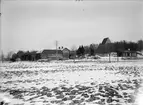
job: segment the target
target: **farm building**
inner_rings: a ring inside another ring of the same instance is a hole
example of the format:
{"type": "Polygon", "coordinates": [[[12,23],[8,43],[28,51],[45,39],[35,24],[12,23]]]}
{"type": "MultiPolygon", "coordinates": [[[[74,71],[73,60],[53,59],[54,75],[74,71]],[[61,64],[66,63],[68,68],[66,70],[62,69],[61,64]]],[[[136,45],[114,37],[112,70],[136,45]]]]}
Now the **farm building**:
{"type": "Polygon", "coordinates": [[[134,57],[135,58],[141,56],[143,56],[143,54],[141,52],[135,51],[126,50],[124,51],[119,51],[117,52],[118,56],[130,58],[134,57]]]}
{"type": "Polygon", "coordinates": [[[67,48],[65,48],[62,50],[63,54],[63,58],[65,59],[69,59],[70,54],[70,50],[67,48]]]}
{"type": "Polygon", "coordinates": [[[98,47],[96,51],[96,53],[103,54],[103,55],[107,54],[110,50],[109,47],[110,49],[110,44],[111,42],[109,38],[104,38],[102,42],[98,47]]]}
{"type": "Polygon", "coordinates": [[[63,58],[63,54],[61,50],[54,50],[48,49],[50,50],[43,50],[41,54],[41,58],[44,59],[53,59],[51,60],[62,59],[63,58]]]}
{"type": "Polygon", "coordinates": [[[107,36],[107,38],[104,38],[102,42],[102,45],[104,45],[112,42],[110,40],[107,36]]]}
{"type": "Polygon", "coordinates": [[[135,51],[123,51],[122,54],[123,57],[137,57],[137,52],[135,51]]]}
{"type": "Polygon", "coordinates": [[[65,59],[69,59],[70,51],[69,49],[65,48],[62,50],[50,50],[52,49],[47,50],[43,50],[43,52],[41,54],[41,59],[47,59],[54,60],[59,59],[57,60],[62,59],[60,60],[65,59]]]}

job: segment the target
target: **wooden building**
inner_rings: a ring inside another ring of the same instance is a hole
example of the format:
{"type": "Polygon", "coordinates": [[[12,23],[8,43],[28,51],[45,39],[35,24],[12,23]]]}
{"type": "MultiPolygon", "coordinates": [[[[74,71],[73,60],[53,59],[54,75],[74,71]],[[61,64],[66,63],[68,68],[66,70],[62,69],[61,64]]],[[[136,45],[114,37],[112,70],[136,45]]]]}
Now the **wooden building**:
{"type": "Polygon", "coordinates": [[[70,54],[70,50],[67,48],[65,48],[62,50],[63,54],[63,59],[69,59],[70,54]]]}
{"type": "Polygon", "coordinates": [[[107,38],[104,38],[102,42],[102,45],[108,44],[112,42],[110,40],[107,36],[107,38]]]}
{"type": "Polygon", "coordinates": [[[41,59],[45,59],[54,60],[59,59],[57,60],[62,59],[63,59],[63,54],[61,50],[53,50],[49,49],[51,50],[43,50],[41,54],[41,59]]]}
{"type": "Polygon", "coordinates": [[[54,60],[58,60],[69,59],[70,54],[70,50],[66,48],[62,49],[64,50],[53,50],[51,49],[47,50],[43,50],[41,54],[41,59],[45,59],[54,60]]]}
{"type": "Polygon", "coordinates": [[[101,44],[99,44],[99,45],[95,52],[99,54],[101,54],[105,55],[109,53],[111,49],[111,42],[109,38],[107,37],[108,38],[104,38],[101,44]]]}

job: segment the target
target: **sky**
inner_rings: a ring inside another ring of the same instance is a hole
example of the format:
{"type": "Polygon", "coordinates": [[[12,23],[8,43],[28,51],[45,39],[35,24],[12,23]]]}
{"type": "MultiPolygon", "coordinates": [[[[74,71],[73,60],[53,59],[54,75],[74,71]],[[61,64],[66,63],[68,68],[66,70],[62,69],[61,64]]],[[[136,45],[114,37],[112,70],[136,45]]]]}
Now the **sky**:
{"type": "Polygon", "coordinates": [[[55,0],[56,1],[46,0],[2,0],[1,5],[1,50],[5,53],[12,51],[17,52],[15,51],[22,50],[26,51],[29,50],[37,50],[41,51],[44,49],[55,49],[55,41],[58,40],[58,46],[66,47],[70,49],[74,47],[78,48],[79,45],[88,45],[92,43],[98,44],[102,42],[103,38],[109,37],[112,42],[123,40],[132,41],[136,41],[143,38],[143,2],[140,0],[118,0],[112,1],[104,0],[100,1],[96,0],[95,1],[91,0],[82,1],[66,0],[61,1],[55,0]]]}

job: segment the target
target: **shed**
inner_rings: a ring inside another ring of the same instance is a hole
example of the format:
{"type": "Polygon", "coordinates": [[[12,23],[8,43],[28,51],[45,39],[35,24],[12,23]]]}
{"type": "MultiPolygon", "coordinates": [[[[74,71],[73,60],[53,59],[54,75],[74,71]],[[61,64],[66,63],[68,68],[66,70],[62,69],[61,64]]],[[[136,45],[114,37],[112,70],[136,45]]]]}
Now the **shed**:
{"type": "Polygon", "coordinates": [[[69,59],[70,54],[70,50],[67,48],[65,48],[62,50],[63,54],[63,58],[65,59],[69,59]]]}

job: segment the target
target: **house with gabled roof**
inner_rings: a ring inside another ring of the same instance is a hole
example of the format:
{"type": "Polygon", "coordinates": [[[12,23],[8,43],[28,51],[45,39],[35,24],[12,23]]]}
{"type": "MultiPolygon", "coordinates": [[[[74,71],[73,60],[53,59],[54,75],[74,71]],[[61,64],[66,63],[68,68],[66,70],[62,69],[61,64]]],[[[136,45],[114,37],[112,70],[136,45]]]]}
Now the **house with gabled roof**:
{"type": "Polygon", "coordinates": [[[143,57],[143,54],[141,52],[137,51],[123,50],[118,50],[117,54],[119,54],[117,55],[125,58],[135,58],[140,57],[138,58],[143,57]]]}
{"type": "Polygon", "coordinates": [[[63,54],[63,58],[65,59],[69,59],[70,55],[70,50],[67,48],[65,48],[62,50],[63,54]]]}
{"type": "Polygon", "coordinates": [[[64,50],[49,49],[46,49],[42,51],[41,55],[41,59],[45,59],[56,60],[69,59],[70,50],[66,48],[62,49],[64,50]]]}
{"type": "Polygon", "coordinates": [[[50,49],[46,49],[42,51],[41,55],[41,59],[48,59],[52,60],[61,59],[63,58],[63,54],[61,50],[50,49]]]}

